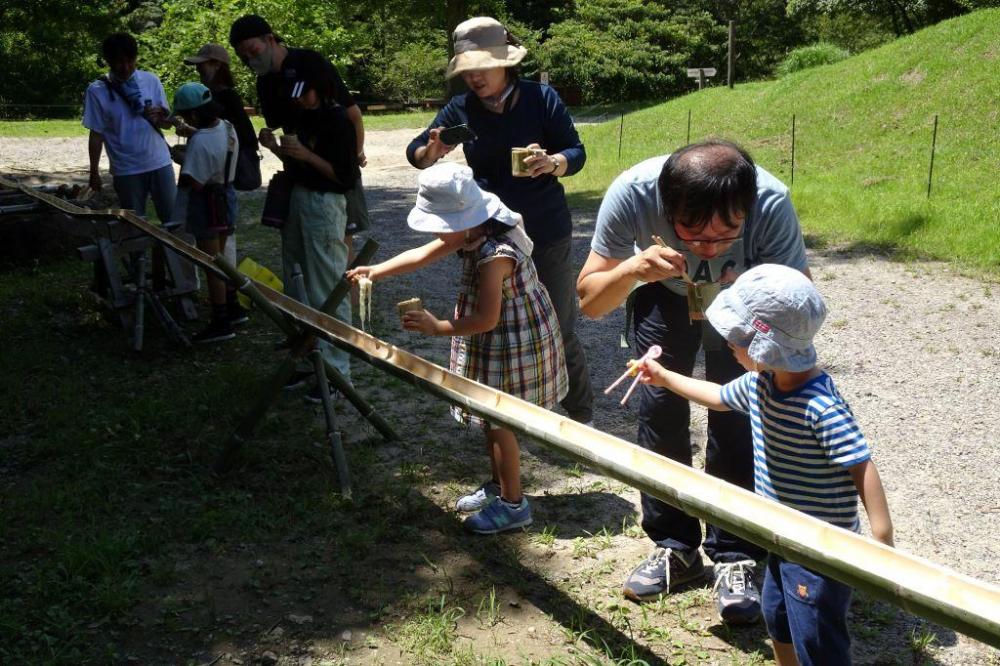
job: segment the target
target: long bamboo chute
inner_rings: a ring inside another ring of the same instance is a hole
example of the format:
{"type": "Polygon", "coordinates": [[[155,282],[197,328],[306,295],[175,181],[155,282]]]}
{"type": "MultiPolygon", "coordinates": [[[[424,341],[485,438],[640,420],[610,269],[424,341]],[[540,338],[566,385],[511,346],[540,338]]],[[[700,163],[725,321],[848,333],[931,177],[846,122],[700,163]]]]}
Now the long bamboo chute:
{"type": "MultiPolygon", "coordinates": [[[[470,380],[365,333],[258,283],[257,288],[280,310],[301,325],[374,366],[464,409],[510,428],[589,465],[611,477],[747,539],[775,553],[826,574],[914,613],[1000,649],[1000,588],[903,551],[890,548],[866,537],[838,528],[625,441],[470,380]]],[[[219,271],[207,255],[127,211],[90,211],[1,179],[0,186],[14,187],[70,215],[116,217],[157,239],[211,272],[219,271]]]]}

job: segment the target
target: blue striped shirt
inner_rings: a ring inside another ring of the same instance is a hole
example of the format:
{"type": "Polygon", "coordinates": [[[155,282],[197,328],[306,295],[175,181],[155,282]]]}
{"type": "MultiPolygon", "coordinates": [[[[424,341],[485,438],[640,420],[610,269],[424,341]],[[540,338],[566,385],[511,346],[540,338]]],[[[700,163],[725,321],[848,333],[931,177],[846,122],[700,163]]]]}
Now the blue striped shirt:
{"type": "Polygon", "coordinates": [[[857,532],[859,528],[857,508],[858,493],[848,469],[870,459],[869,447],[848,405],[838,392],[830,376],[824,372],[790,393],[782,393],[774,387],[770,373],[750,372],[722,386],[721,399],[729,408],[749,415],[753,439],[755,486],[756,493],[838,526],[857,532]]]}

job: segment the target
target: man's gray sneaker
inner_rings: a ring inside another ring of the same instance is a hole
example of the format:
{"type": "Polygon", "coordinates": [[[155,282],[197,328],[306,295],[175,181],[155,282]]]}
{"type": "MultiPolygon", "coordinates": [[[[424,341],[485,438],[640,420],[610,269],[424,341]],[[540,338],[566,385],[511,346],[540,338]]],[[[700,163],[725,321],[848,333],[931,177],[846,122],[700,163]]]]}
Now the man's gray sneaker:
{"type": "Polygon", "coordinates": [[[500,496],[500,485],[491,479],[472,492],[459,498],[456,503],[456,509],[460,512],[475,512],[480,510],[487,506],[493,499],[500,496]]]}
{"type": "Polygon", "coordinates": [[[761,617],[761,595],[755,580],[756,564],[752,559],[729,563],[716,563],[714,569],[715,581],[714,590],[718,612],[722,621],[728,624],[749,624],[757,622],[761,617]]]}
{"type": "Polygon", "coordinates": [[[630,574],[623,587],[624,596],[638,602],[655,600],[664,594],[669,594],[685,584],[702,578],[704,574],[704,567],[699,550],[689,552],[659,547],[653,551],[651,555],[630,574]]]}

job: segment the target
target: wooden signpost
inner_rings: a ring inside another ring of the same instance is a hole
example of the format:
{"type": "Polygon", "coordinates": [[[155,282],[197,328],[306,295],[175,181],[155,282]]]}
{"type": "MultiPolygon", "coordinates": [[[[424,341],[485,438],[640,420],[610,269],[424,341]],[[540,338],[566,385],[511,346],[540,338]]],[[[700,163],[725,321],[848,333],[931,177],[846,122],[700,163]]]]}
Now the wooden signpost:
{"type": "Polygon", "coordinates": [[[687,76],[690,78],[694,78],[698,80],[698,87],[700,91],[704,87],[706,78],[710,78],[716,76],[717,70],[714,68],[687,68],[687,76]]]}

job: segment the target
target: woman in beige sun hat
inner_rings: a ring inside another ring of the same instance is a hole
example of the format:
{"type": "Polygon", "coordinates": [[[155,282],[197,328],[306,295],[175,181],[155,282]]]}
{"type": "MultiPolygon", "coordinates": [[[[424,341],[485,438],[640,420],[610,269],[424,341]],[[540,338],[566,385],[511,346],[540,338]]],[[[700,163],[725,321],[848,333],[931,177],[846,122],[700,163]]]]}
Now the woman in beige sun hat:
{"type": "Polygon", "coordinates": [[[574,330],[578,311],[572,255],[572,221],[560,178],[571,175],[582,169],[587,156],[567,109],[552,87],[518,77],[518,67],[528,52],[498,20],[488,17],[476,17],[459,24],[452,35],[455,55],[448,65],[446,77],[461,76],[469,90],[452,98],[427,129],[409,144],[406,157],[416,168],[425,169],[456,148],[441,141],[440,130],[465,123],[476,136],[462,143],[466,161],[481,188],[496,195],[507,207],[521,215],[534,247],[532,255],[540,280],[549,292],[561,326],[570,383],[568,394],[560,403],[572,418],[585,423],[592,420],[594,399],[585,352],[574,330]],[[511,149],[518,147],[537,148],[536,154],[524,161],[528,170],[515,176],[511,171],[511,149]]]}

